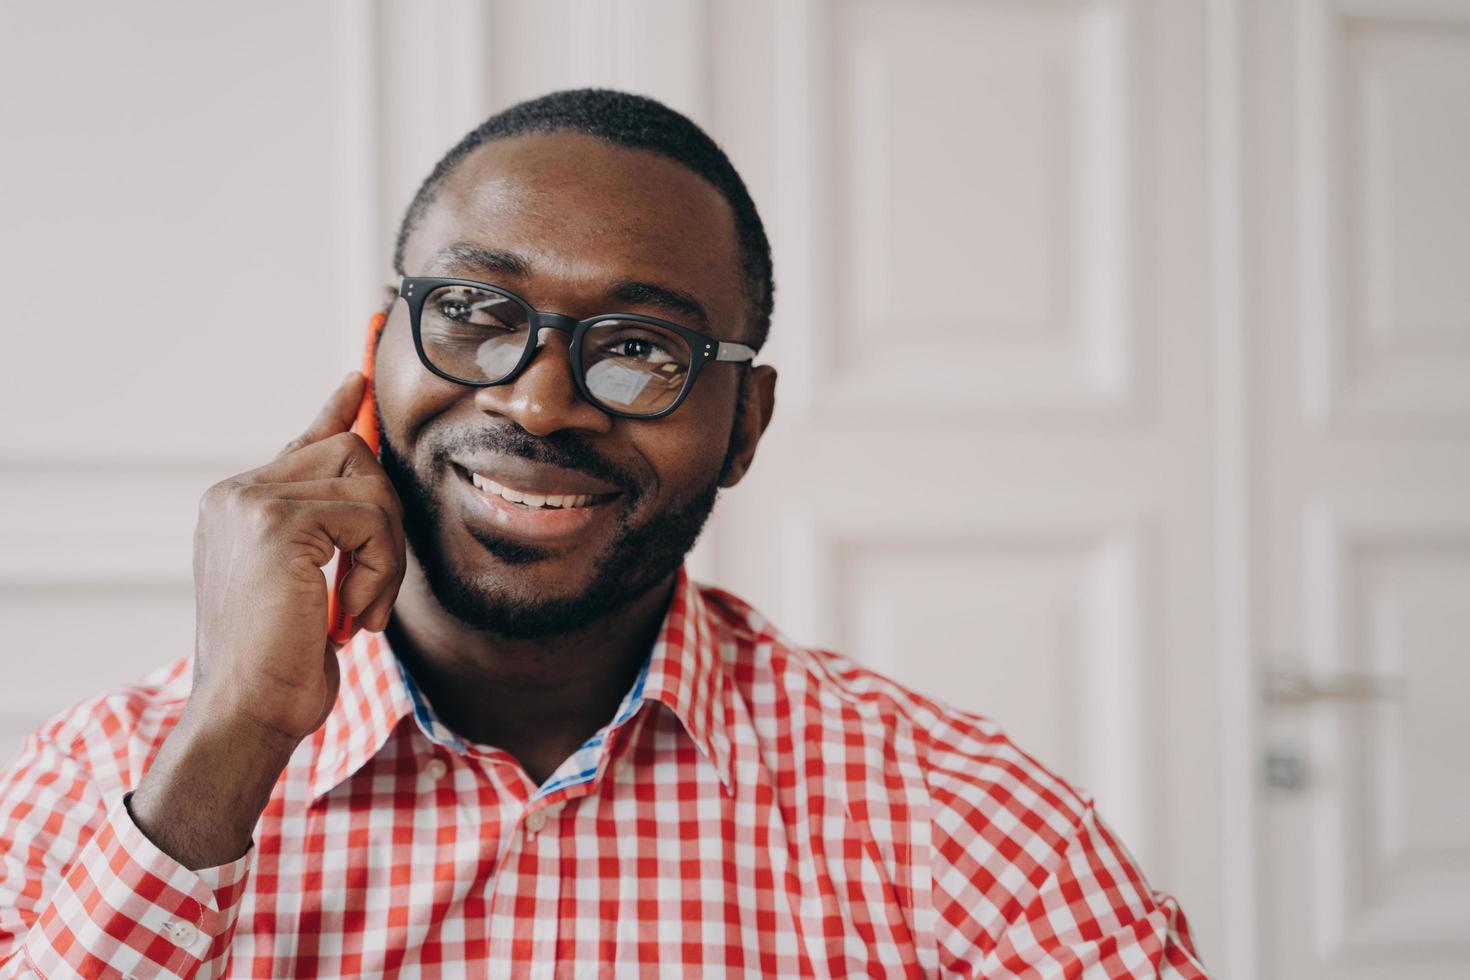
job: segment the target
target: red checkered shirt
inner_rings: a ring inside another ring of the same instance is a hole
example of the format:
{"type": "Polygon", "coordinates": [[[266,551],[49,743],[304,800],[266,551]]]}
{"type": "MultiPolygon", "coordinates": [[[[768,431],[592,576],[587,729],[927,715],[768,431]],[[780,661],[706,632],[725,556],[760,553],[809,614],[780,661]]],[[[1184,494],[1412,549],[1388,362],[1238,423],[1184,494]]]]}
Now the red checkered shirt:
{"type": "Polygon", "coordinates": [[[1151,891],[1131,858],[1083,796],[1015,747],[993,723],[922,696],[832,653],[798,646],[739,598],[693,583],[683,569],[658,640],[615,716],[538,788],[504,750],[462,741],[442,726],[381,635],[360,633],[341,651],[342,693],[325,725],[300,745],[280,778],[242,859],[192,872],[157,849],[132,823],[124,801],[177,720],[190,690],[191,659],[183,658],[131,686],[86,701],[38,729],[0,776],[0,976],[177,978],[371,976],[437,977],[872,976],[1202,977],[1183,916],[1171,898],[1151,891]]]}

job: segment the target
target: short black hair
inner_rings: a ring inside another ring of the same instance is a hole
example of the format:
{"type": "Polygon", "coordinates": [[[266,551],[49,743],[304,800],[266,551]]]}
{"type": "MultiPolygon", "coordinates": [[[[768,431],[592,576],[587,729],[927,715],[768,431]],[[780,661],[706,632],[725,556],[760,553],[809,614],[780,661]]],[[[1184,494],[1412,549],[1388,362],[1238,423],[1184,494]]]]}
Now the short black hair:
{"type": "Polygon", "coordinates": [[[773,269],[769,243],[757,210],[744,183],[724,152],[698,125],[680,113],[651,98],[609,89],[587,88],[554,92],[510,107],[482,122],[441,159],[419,188],[405,214],[397,238],[393,260],[395,272],[404,276],[403,259],[408,239],[432,203],[443,180],[465,156],[487,141],[532,133],[571,131],[586,134],[615,144],[652,151],[678,162],[713,185],[731,206],[748,294],[754,347],[759,349],[767,339],[774,300],[773,269]]]}

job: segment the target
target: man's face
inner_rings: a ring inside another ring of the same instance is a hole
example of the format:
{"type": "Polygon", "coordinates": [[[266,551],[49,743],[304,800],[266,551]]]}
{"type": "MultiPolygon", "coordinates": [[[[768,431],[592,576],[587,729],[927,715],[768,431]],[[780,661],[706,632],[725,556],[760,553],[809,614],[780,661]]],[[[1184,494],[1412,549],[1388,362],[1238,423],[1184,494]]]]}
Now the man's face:
{"type": "MultiPolygon", "coordinates": [[[[669,416],[651,420],[614,418],[582,399],[573,380],[565,332],[547,331],[533,361],[512,384],[476,389],[440,379],[422,366],[414,349],[406,303],[395,303],[380,342],[375,383],[382,430],[382,460],[403,501],[409,546],[439,604],[464,624],[524,638],[572,629],[624,604],[668,576],[692,546],[721,486],[732,486],[744,473],[769,414],[774,378],[771,368],[754,368],[742,411],[739,367],[729,363],[707,364],[683,403],[669,416]],[[563,498],[561,509],[512,501],[520,493],[563,498]]],[[[717,191],[686,168],[655,153],[615,146],[581,134],[555,132],[491,141],[460,161],[406,245],[405,273],[471,279],[506,287],[540,309],[582,318],[609,312],[644,313],[676,321],[724,340],[748,340],[747,310],[732,211],[717,191]],[[676,303],[681,298],[703,309],[706,321],[676,303]]]]}

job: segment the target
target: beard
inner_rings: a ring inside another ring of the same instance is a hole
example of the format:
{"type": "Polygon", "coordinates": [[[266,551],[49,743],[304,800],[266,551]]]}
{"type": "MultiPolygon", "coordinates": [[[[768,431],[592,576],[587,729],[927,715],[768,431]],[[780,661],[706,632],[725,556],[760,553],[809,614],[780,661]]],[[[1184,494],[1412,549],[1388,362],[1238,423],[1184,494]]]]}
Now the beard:
{"type": "MultiPolygon", "coordinates": [[[[502,586],[493,575],[469,577],[451,564],[440,544],[445,530],[444,507],[428,481],[389,440],[379,416],[380,460],[403,505],[405,537],[435,598],[444,610],[468,627],[516,639],[538,639],[579,630],[625,606],[673,574],[695,544],[711,512],[741,440],[741,406],[746,393],[746,372],[742,372],[731,430],[720,471],[685,502],[670,505],[636,525],[629,520],[644,492],[635,475],[599,454],[578,431],[564,430],[539,438],[512,423],[452,444],[433,448],[428,473],[446,473],[454,453],[470,449],[502,453],[581,472],[613,484],[623,491],[622,511],[611,544],[595,559],[589,584],[577,594],[526,598],[502,586]]],[[[552,556],[548,550],[469,529],[476,541],[505,566],[530,564],[552,556]]]]}

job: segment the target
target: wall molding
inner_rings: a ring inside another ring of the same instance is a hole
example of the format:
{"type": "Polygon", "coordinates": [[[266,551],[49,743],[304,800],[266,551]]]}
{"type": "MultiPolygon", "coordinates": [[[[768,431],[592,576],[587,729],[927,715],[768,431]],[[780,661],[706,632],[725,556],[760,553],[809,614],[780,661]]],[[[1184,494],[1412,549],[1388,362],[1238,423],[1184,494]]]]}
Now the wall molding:
{"type": "MultiPolygon", "coordinates": [[[[1324,776],[1315,792],[1311,808],[1314,876],[1312,892],[1315,911],[1315,953],[1323,965],[1396,955],[1407,949],[1452,945],[1469,948],[1463,940],[1470,925],[1470,903],[1421,900],[1383,888],[1371,896],[1348,864],[1371,856],[1372,842],[1366,839],[1368,815],[1363,793],[1373,767],[1384,762],[1367,751],[1365,731],[1354,752],[1347,743],[1365,717],[1345,715],[1351,709],[1340,705],[1309,717],[1310,756],[1324,776]]],[[[1470,503],[1450,494],[1429,492],[1409,495],[1320,499],[1308,503],[1303,521],[1307,597],[1305,664],[1314,676],[1330,677],[1350,673],[1382,674],[1382,665],[1369,662],[1371,640],[1347,620],[1369,606],[1358,593],[1356,575],[1372,560],[1400,553],[1405,557],[1452,553],[1470,556],[1470,503]],[[1347,649],[1348,637],[1358,636],[1362,648],[1347,649]]]]}
{"type": "Polygon", "coordinates": [[[1240,0],[1207,0],[1207,203],[1209,326],[1214,393],[1212,465],[1215,629],[1220,698],[1220,772],[1221,830],[1217,871],[1222,893],[1221,976],[1260,976],[1261,819],[1258,783],[1261,720],[1251,595],[1250,428],[1251,387],[1247,369],[1245,239],[1242,169],[1245,155],[1241,109],[1243,90],[1242,12],[1240,0]]]}
{"type": "Polygon", "coordinates": [[[1297,53],[1297,147],[1299,283],[1297,305],[1302,328],[1301,407],[1304,419],[1319,429],[1368,430],[1399,434],[1464,430],[1470,423],[1470,388],[1462,383],[1470,368],[1470,356],[1447,347],[1415,351],[1412,346],[1364,350],[1367,314],[1354,290],[1371,277],[1367,229],[1372,214],[1358,194],[1366,162],[1348,137],[1357,134],[1355,92],[1346,62],[1347,30],[1352,25],[1470,25],[1470,7],[1432,0],[1302,0],[1299,10],[1297,53]]]}

